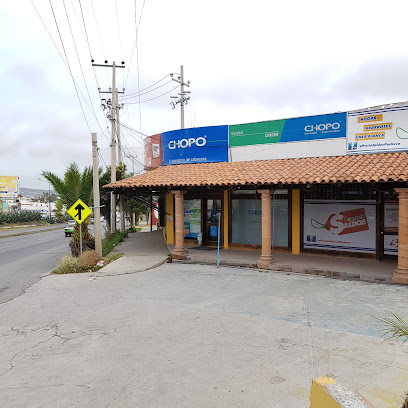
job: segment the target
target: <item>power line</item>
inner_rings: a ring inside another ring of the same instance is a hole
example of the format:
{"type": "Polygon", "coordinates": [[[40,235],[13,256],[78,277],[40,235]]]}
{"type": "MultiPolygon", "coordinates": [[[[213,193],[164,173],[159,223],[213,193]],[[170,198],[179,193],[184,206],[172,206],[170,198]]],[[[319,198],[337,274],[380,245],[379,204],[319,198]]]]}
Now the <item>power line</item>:
{"type": "Polygon", "coordinates": [[[159,98],[166,95],[175,90],[179,87],[177,85],[176,87],[165,93],[158,96],[157,97],[142,101],[136,102],[125,102],[125,104],[140,104],[148,102],[159,98]]]}
{"type": "MultiPolygon", "coordinates": [[[[79,0],[80,9],[85,32],[85,35],[88,47],[90,57],[92,62],[93,62],[93,59],[90,45],[89,40],[87,29],[84,16],[82,7],[81,0],[79,0]]],[[[100,88],[99,82],[97,78],[96,71],[94,66],[92,66],[95,80],[97,88],[100,101],[102,102],[101,97],[99,92],[100,88]]],[[[108,128],[108,123],[105,115],[103,115],[104,117],[105,122],[108,128]]]]}
{"type": "Polygon", "coordinates": [[[79,64],[84,82],[89,99],[94,116],[97,123],[99,127],[101,132],[103,132],[102,128],[98,120],[92,101],[89,91],[88,87],[83,70],[76,43],[73,33],[70,21],[66,7],[65,2],[65,0],[63,0],[63,4],[64,8],[71,34],[74,46],[79,64]]]}
{"type": "MultiPolygon", "coordinates": [[[[117,0],[115,0],[115,6],[116,16],[118,32],[119,41],[121,54],[122,62],[123,60],[123,50],[122,46],[121,35],[119,21],[117,6],[117,0]]],[[[124,71],[122,71],[123,77],[123,84],[124,82],[124,71]]]]}
{"type": "MultiPolygon", "coordinates": [[[[100,41],[102,50],[104,55],[106,55],[105,50],[103,44],[102,38],[100,32],[98,23],[96,17],[95,11],[93,5],[92,0],[90,0],[91,5],[94,17],[95,22],[97,29],[100,41]]],[[[106,70],[108,81],[109,87],[111,87],[110,82],[109,74],[108,74],[107,70],[106,70]]]]}
{"type": "Polygon", "coordinates": [[[49,0],[49,1],[54,18],[55,23],[59,34],[60,39],[64,52],[68,66],[75,89],[83,114],[86,123],[89,131],[90,134],[91,132],[83,107],[78,91],[76,83],[73,76],[72,72],[67,55],[62,38],[59,28],[51,1],[52,0],[49,0]]]}
{"type": "MultiPolygon", "coordinates": [[[[154,91],[172,82],[172,80],[169,80],[163,84],[146,92],[140,93],[141,91],[138,93],[129,94],[120,98],[121,101],[125,100],[130,99],[136,98],[154,91]],[[135,95],[136,96],[131,96],[131,95],[135,95]]],[[[147,87],[146,89],[148,89],[147,87]]]]}

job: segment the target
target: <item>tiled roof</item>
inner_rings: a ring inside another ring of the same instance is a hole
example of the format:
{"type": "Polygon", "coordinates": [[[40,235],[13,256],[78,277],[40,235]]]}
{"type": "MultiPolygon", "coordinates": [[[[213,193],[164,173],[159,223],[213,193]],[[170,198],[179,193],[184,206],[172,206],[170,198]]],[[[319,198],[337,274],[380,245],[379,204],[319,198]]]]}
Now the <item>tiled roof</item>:
{"type": "Polygon", "coordinates": [[[105,186],[103,187],[117,189],[130,188],[154,188],[167,187],[174,188],[192,186],[233,186],[254,185],[324,183],[383,182],[408,181],[408,153],[389,153],[325,157],[237,162],[205,163],[173,165],[165,166],[105,186]]]}

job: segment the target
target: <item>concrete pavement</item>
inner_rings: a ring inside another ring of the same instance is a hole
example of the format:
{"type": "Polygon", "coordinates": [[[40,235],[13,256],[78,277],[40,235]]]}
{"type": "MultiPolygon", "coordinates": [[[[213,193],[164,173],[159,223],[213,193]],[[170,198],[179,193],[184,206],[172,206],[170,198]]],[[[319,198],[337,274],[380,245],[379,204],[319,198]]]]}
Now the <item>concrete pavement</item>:
{"type": "Polygon", "coordinates": [[[252,269],[166,262],[168,251],[158,232],[129,234],[129,239],[115,248],[127,255],[96,273],[88,274],[47,276],[27,290],[23,295],[0,306],[0,402],[5,407],[213,407],[309,407],[308,396],[312,379],[330,373],[343,385],[359,392],[377,408],[399,407],[408,386],[408,346],[392,341],[383,342],[376,321],[370,315],[389,316],[392,311],[406,316],[408,287],[340,280],[287,272],[262,272],[252,269]],[[141,273],[159,259],[163,265],[141,273]],[[144,260],[137,247],[148,253],[144,260]]]}

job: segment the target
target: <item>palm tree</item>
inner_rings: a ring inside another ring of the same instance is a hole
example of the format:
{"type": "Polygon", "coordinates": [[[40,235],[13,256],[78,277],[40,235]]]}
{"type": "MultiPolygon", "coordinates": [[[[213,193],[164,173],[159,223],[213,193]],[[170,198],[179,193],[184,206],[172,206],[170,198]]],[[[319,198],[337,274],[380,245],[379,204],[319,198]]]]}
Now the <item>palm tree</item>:
{"type": "Polygon", "coordinates": [[[86,167],[82,173],[80,171],[77,164],[73,161],[68,167],[64,174],[64,179],[59,178],[58,176],[51,172],[46,171],[42,171],[42,176],[48,181],[49,181],[59,196],[62,202],[69,208],[80,198],[86,205],[91,206],[92,204],[93,180],[92,166],[86,167]]]}

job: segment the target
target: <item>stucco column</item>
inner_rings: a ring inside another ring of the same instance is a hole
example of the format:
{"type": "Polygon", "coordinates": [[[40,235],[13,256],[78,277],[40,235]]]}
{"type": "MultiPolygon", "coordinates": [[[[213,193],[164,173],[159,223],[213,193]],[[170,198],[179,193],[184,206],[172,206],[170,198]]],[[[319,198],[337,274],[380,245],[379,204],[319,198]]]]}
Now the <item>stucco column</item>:
{"type": "Polygon", "coordinates": [[[262,216],[262,250],[261,257],[258,259],[257,264],[258,268],[263,269],[267,269],[269,264],[273,262],[273,258],[271,255],[271,196],[272,190],[261,190],[262,216]]]}
{"type": "Polygon", "coordinates": [[[408,188],[400,188],[394,190],[398,193],[399,205],[398,237],[398,265],[393,275],[392,282],[400,284],[408,284],[408,188]]]}
{"type": "Polygon", "coordinates": [[[184,246],[184,210],[183,201],[184,191],[176,190],[178,191],[171,191],[174,195],[175,199],[175,245],[174,249],[171,254],[172,259],[187,259],[187,252],[184,246]]]}

